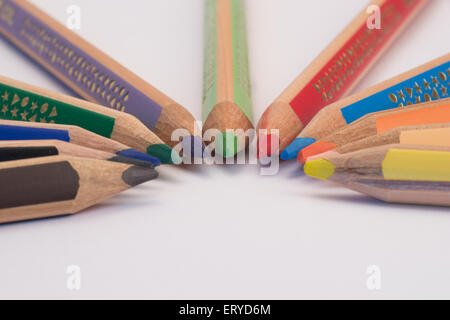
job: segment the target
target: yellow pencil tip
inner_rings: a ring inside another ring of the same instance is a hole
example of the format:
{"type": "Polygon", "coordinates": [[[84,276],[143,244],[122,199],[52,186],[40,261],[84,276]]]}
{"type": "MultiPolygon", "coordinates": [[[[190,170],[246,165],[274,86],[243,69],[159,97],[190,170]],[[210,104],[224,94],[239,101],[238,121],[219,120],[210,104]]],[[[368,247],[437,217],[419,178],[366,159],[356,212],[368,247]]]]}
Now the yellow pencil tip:
{"type": "Polygon", "coordinates": [[[307,161],[304,167],[304,172],[309,176],[322,180],[326,180],[335,173],[335,169],[334,165],[330,162],[324,159],[316,159],[318,160],[307,161]]]}

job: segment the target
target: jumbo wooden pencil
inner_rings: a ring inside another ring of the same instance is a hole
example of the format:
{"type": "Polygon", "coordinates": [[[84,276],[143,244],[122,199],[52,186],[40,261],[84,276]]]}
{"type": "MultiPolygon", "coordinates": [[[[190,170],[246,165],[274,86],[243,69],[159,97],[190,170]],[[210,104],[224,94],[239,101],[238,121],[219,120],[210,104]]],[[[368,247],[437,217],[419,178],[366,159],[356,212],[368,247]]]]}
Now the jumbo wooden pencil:
{"type": "Polygon", "coordinates": [[[450,205],[450,147],[439,147],[415,145],[398,145],[394,144],[361,150],[341,155],[332,155],[319,159],[308,161],[305,165],[305,173],[312,177],[337,183],[359,192],[365,193],[380,199],[391,202],[408,203],[432,205],[450,205]]]}
{"type": "Polygon", "coordinates": [[[85,147],[58,140],[25,140],[23,141],[0,141],[0,162],[26,159],[62,155],[110,161],[136,165],[147,167],[154,168],[154,164],[150,162],[120,156],[110,153],[85,147]]]}
{"type": "Polygon", "coordinates": [[[336,152],[341,153],[346,153],[382,145],[391,144],[409,144],[433,146],[443,146],[450,147],[450,122],[437,124],[400,127],[389,130],[380,134],[368,137],[348,144],[336,149],[336,152]]]}
{"type": "Polygon", "coordinates": [[[308,125],[291,144],[290,146],[283,151],[282,157],[287,159],[297,157],[298,153],[304,148],[322,138],[352,123],[367,114],[379,111],[405,107],[419,103],[431,101],[449,97],[450,79],[450,53],[446,55],[411,70],[360,92],[329,105],[321,110],[308,125]]]}
{"type": "Polygon", "coordinates": [[[214,129],[220,131],[215,136],[215,151],[226,157],[231,157],[244,148],[246,143],[245,132],[253,127],[252,122],[252,107],[247,45],[245,10],[245,3],[241,0],[205,0],[205,33],[203,106],[204,136],[207,130],[214,129]]]}
{"type": "Polygon", "coordinates": [[[149,84],[48,15],[44,12],[25,0],[1,0],[0,5],[0,33],[34,60],[85,99],[120,111],[132,114],[157,135],[167,144],[173,147],[179,141],[171,141],[171,135],[175,129],[185,129],[189,140],[199,134],[194,118],[186,109],[154,87],[149,84]]]}
{"type": "Polygon", "coordinates": [[[364,179],[353,177],[339,184],[342,186],[352,190],[385,202],[392,203],[437,206],[450,206],[450,182],[416,181],[391,180],[387,181],[383,179],[372,179],[368,178],[364,179]]]}
{"type": "Polygon", "coordinates": [[[375,0],[368,4],[380,8],[381,28],[368,29],[367,23],[370,15],[366,12],[367,6],[349,24],[320,54],[283,92],[265,111],[257,126],[259,130],[266,129],[269,136],[259,140],[260,152],[268,155],[272,154],[271,145],[273,139],[279,140],[280,150],[284,150],[311,120],[319,110],[347,95],[410,22],[423,7],[427,1],[419,0],[404,1],[400,0],[375,0]],[[279,130],[279,136],[270,134],[272,129],[279,130]]]}
{"type": "Polygon", "coordinates": [[[117,142],[76,126],[41,123],[36,123],[17,121],[0,120],[0,141],[11,140],[58,140],[68,142],[82,146],[115,154],[119,156],[150,162],[157,166],[161,163],[159,159],[146,154],[117,142]]]}
{"type": "Polygon", "coordinates": [[[397,127],[443,123],[450,123],[450,98],[419,104],[406,108],[395,109],[368,114],[356,121],[350,124],[301,150],[298,156],[298,161],[304,163],[307,158],[326,152],[338,149],[342,146],[367,137],[376,135],[397,127]]]}
{"type": "Polygon", "coordinates": [[[121,163],[93,159],[79,158],[67,156],[54,156],[6,162],[0,162],[0,194],[0,223],[4,223],[70,214],[79,212],[132,187],[156,178],[158,174],[155,169],[121,163]]]}
{"type": "Polygon", "coordinates": [[[172,163],[172,149],[160,139],[140,121],[132,115],[107,108],[84,100],[78,99],[0,76],[0,100],[1,104],[0,117],[2,119],[36,122],[64,124],[78,126],[108,138],[112,139],[159,158],[165,163],[172,163]]]}

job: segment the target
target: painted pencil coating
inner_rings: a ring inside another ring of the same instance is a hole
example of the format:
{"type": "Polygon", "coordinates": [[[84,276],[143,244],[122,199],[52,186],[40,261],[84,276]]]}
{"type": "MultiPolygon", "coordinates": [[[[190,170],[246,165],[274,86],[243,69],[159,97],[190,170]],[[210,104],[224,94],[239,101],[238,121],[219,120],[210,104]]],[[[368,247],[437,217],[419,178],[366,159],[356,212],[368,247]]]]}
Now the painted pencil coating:
{"type": "Polygon", "coordinates": [[[430,181],[450,181],[450,152],[446,152],[419,150],[403,150],[393,148],[388,151],[382,163],[382,169],[384,178],[388,180],[407,180],[430,181]]]}
{"type": "Polygon", "coordinates": [[[383,28],[379,29],[369,29],[365,21],[354,34],[305,87],[290,103],[292,108],[299,118],[303,125],[307,125],[314,116],[321,108],[338,100],[349,90],[371,62],[378,55],[390,38],[395,35],[395,30],[399,28],[408,16],[422,1],[416,1],[390,0],[384,2],[380,8],[380,15],[382,20],[383,28]]]}
{"type": "Polygon", "coordinates": [[[71,166],[69,162],[53,162],[55,163],[33,165],[16,168],[9,168],[0,170],[0,192],[2,195],[0,202],[0,209],[4,209],[14,207],[28,206],[50,202],[66,201],[75,199],[79,186],[79,177],[77,171],[71,166]]]}
{"type": "Polygon", "coordinates": [[[122,156],[107,152],[93,149],[70,143],[59,140],[14,140],[12,141],[0,141],[0,162],[53,156],[62,155],[93,159],[105,160],[109,161],[136,165],[150,168],[154,168],[156,166],[151,162],[145,161],[122,156]]]}
{"type": "Polygon", "coordinates": [[[4,120],[0,120],[0,140],[58,140],[72,143],[86,147],[116,154],[119,156],[149,162],[156,166],[160,165],[161,161],[157,158],[133,149],[116,141],[108,139],[104,137],[76,126],[55,124],[16,121],[4,120]]]}
{"type": "Polygon", "coordinates": [[[81,126],[85,129],[105,137],[110,138],[115,124],[115,119],[106,115],[88,110],[66,103],[14,87],[0,82],[0,99],[1,103],[0,118],[7,120],[15,120],[46,123],[52,123],[81,126]]]}
{"type": "Polygon", "coordinates": [[[171,163],[172,149],[167,145],[141,122],[136,117],[92,103],[65,95],[48,91],[44,89],[0,76],[0,100],[1,104],[0,119],[24,121],[34,123],[43,123],[71,125],[78,126],[101,136],[118,141],[159,158],[165,163],[171,163]]]}
{"type": "Polygon", "coordinates": [[[49,140],[54,139],[63,141],[70,142],[70,137],[68,131],[55,129],[39,128],[27,127],[22,126],[4,125],[0,125],[0,140],[49,140]]]}
{"type": "Polygon", "coordinates": [[[87,52],[68,40],[44,21],[40,20],[22,6],[24,1],[1,0],[0,5],[0,12],[7,15],[8,19],[0,19],[0,31],[29,52],[31,52],[48,65],[78,89],[84,97],[88,97],[100,104],[135,115],[149,128],[153,129],[160,115],[162,107],[100,62],[95,59],[87,52]]]}
{"type": "Polygon", "coordinates": [[[341,109],[342,115],[347,124],[351,123],[369,113],[387,110],[428,101],[440,99],[447,97],[450,90],[450,85],[448,79],[450,76],[450,61],[449,61],[438,66],[386,89],[341,109]]]}
{"type": "Polygon", "coordinates": [[[378,134],[392,129],[396,127],[417,125],[434,124],[450,122],[450,100],[449,103],[440,106],[428,108],[418,108],[418,109],[391,115],[382,116],[376,119],[376,127],[378,134]]]}
{"type": "Polygon", "coordinates": [[[407,108],[397,108],[368,114],[335,132],[301,150],[298,156],[298,161],[303,162],[308,158],[328,151],[335,150],[339,151],[340,147],[365,138],[385,132],[398,127],[407,127],[425,125],[433,125],[444,124],[450,122],[450,98],[435,100],[411,106],[407,108]]]}
{"type": "MultiPolygon", "coordinates": [[[[406,26],[425,4],[426,0],[375,0],[369,4],[379,6],[382,29],[368,28],[367,21],[369,14],[364,9],[329,45],[289,86],[267,109],[258,123],[258,129],[279,129],[280,150],[284,150],[321,109],[347,95],[406,26]]],[[[296,157],[298,152],[288,150],[280,158],[285,159],[291,159],[296,157]]],[[[295,144],[300,147],[304,145],[305,141],[295,144]]]]}
{"type": "MultiPolygon", "coordinates": [[[[172,141],[172,133],[177,129],[183,129],[187,133],[182,139],[196,137],[196,144],[199,140],[199,130],[193,117],[185,108],[127,69],[26,0],[1,0],[0,5],[0,33],[44,68],[85,99],[105,106],[112,110],[128,113],[135,116],[169,146],[174,147],[180,141],[172,141]]],[[[188,149],[182,151],[188,153],[188,149]]]]}
{"type": "Polygon", "coordinates": [[[307,175],[319,179],[333,182],[355,191],[363,193],[386,202],[450,206],[450,151],[449,147],[439,146],[407,145],[395,144],[365,149],[341,155],[326,155],[322,158],[308,161],[304,168],[307,175]]]}
{"type": "Polygon", "coordinates": [[[398,138],[400,144],[414,144],[427,145],[442,146],[446,146],[450,147],[450,123],[448,123],[447,127],[437,128],[429,128],[414,130],[410,130],[400,131],[398,138]]]}
{"type": "Polygon", "coordinates": [[[302,149],[334,132],[354,123],[365,115],[372,113],[402,108],[425,102],[430,102],[448,98],[450,90],[450,55],[447,54],[434,60],[372,87],[336,102],[322,109],[292,143],[282,152],[291,155],[297,155],[302,149]]]}
{"type": "Polygon", "coordinates": [[[127,164],[115,162],[58,155],[54,156],[4,162],[0,162],[0,194],[0,223],[4,223],[49,217],[76,213],[91,206],[139,184],[156,178],[158,174],[154,169],[127,164]]]}
{"type": "Polygon", "coordinates": [[[39,157],[54,156],[59,154],[58,149],[53,146],[36,146],[22,147],[18,146],[14,147],[4,147],[0,145],[0,162],[18,160],[30,158],[39,157]]]}
{"type": "Polygon", "coordinates": [[[307,161],[304,168],[306,174],[321,180],[329,180],[337,182],[342,182],[350,176],[356,176],[362,178],[381,178],[387,180],[420,181],[443,181],[450,182],[450,148],[443,146],[405,145],[397,144],[393,144],[360,150],[344,154],[325,155],[323,158],[307,161]]]}
{"type": "Polygon", "coordinates": [[[252,122],[252,107],[247,45],[246,24],[244,2],[240,0],[205,0],[205,45],[203,99],[203,105],[204,135],[210,128],[219,131],[215,136],[215,151],[226,157],[231,157],[244,148],[246,143],[245,134],[237,132],[236,130],[245,131],[253,127],[252,122]]]}

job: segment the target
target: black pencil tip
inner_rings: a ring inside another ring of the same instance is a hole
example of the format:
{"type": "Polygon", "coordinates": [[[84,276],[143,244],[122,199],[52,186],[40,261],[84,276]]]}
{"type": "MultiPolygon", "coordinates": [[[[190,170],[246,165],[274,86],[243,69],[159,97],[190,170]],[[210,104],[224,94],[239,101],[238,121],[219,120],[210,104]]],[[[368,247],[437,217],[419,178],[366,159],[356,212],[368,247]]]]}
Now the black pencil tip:
{"type": "Polygon", "coordinates": [[[122,163],[131,164],[143,167],[152,168],[152,169],[155,167],[153,163],[146,161],[136,159],[127,157],[119,156],[115,156],[107,160],[109,160],[109,161],[122,163]]]}
{"type": "Polygon", "coordinates": [[[140,166],[132,166],[123,172],[122,178],[124,182],[133,187],[143,183],[154,179],[158,177],[158,173],[157,171],[153,169],[140,166]]]}

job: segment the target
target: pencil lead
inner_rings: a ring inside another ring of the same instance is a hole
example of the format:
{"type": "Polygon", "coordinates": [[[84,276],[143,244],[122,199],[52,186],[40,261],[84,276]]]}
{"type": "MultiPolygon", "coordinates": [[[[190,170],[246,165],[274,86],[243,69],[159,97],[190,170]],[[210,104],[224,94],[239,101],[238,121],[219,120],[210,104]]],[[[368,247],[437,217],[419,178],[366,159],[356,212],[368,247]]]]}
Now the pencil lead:
{"type": "Polygon", "coordinates": [[[139,166],[132,166],[123,172],[122,177],[123,181],[130,186],[133,187],[146,182],[154,179],[158,176],[158,172],[156,170],[139,166]]]}
{"type": "Polygon", "coordinates": [[[202,158],[203,156],[203,152],[205,147],[203,143],[202,138],[199,136],[184,136],[182,139],[182,144],[183,154],[192,158],[202,158]]]}
{"type": "Polygon", "coordinates": [[[308,146],[312,144],[317,140],[313,138],[296,138],[281,154],[281,158],[282,160],[286,160],[295,159],[298,155],[301,150],[308,146]]]}
{"type": "Polygon", "coordinates": [[[172,158],[172,148],[169,146],[165,144],[154,144],[156,145],[152,145],[147,149],[147,153],[160,159],[163,164],[173,164],[174,162],[172,158]]]}
{"type": "Polygon", "coordinates": [[[274,134],[262,134],[259,136],[258,145],[258,149],[257,156],[258,154],[258,159],[269,157],[278,152],[278,149],[279,143],[276,144],[272,143],[280,139],[279,138],[278,136],[274,134]]]}
{"type": "Polygon", "coordinates": [[[301,163],[305,163],[309,157],[311,157],[325,152],[330,151],[336,148],[336,145],[332,143],[328,142],[323,142],[319,141],[312,144],[301,150],[298,156],[297,160],[301,163]]]}
{"type": "Polygon", "coordinates": [[[108,159],[108,161],[123,163],[128,164],[132,164],[134,165],[153,169],[155,166],[152,162],[140,160],[132,158],[120,156],[115,156],[113,157],[108,159]]]}
{"type": "Polygon", "coordinates": [[[119,156],[121,156],[149,162],[153,163],[155,166],[159,166],[161,164],[161,160],[155,157],[149,155],[137,150],[133,149],[129,149],[123,150],[116,153],[119,156]]]}
{"type": "Polygon", "coordinates": [[[324,159],[318,159],[316,160],[308,161],[304,166],[304,171],[306,175],[322,180],[326,180],[335,173],[335,169],[334,165],[330,162],[324,159]]]}
{"type": "Polygon", "coordinates": [[[233,157],[237,154],[238,150],[238,138],[235,134],[231,133],[228,133],[222,132],[218,134],[217,134],[215,138],[215,148],[216,152],[217,152],[225,158],[229,158],[233,157]]]}

